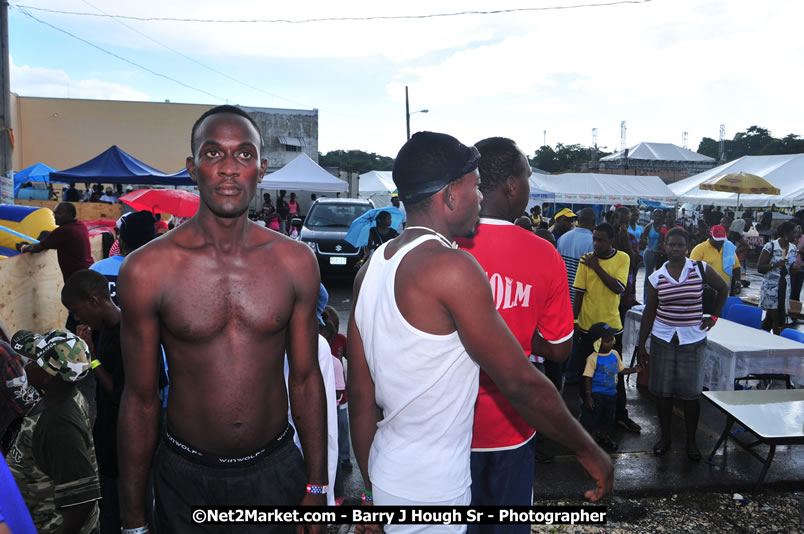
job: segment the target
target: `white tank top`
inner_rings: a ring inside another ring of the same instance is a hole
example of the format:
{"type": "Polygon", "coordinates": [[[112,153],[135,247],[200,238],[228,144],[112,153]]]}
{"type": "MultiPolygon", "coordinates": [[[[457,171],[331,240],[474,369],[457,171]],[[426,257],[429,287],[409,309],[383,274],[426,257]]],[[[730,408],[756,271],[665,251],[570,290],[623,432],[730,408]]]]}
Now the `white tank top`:
{"type": "Polygon", "coordinates": [[[369,475],[372,482],[386,492],[412,501],[424,503],[448,500],[462,495],[471,485],[470,454],[474,408],[478,390],[478,366],[468,355],[456,331],[446,335],[433,335],[417,329],[406,321],[396,304],[394,287],[397,269],[406,254],[422,243],[438,237],[425,235],[404,246],[388,261],[384,256],[385,243],[374,254],[364,277],[355,311],[355,320],[362,339],[368,366],[375,385],[376,401],[383,411],[384,417],[378,424],[369,459],[369,475]]]}

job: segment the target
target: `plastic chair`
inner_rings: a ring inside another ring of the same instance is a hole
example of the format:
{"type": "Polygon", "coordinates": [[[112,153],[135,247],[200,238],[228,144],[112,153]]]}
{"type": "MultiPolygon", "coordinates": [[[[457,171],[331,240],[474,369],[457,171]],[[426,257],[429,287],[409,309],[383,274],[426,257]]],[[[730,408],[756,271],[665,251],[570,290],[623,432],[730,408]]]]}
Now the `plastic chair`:
{"type": "Polygon", "coordinates": [[[781,332],[781,336],[804,344],[804,332],[788,328],[786,328],[781,332]]]}
{"type": "Polygon", "coordinates": [[[726,318],[729,310],[732,306],[738,304],[742,305],[743,303],[742,298],[735,296],[731,296],[727,298],[727,299],[721,312],[722,317],[726,318]]]}
{"type": "Polygon", "coordinates": [[[724,315],[724,318],[730,321],[750,327],[760,329],[762,320],[762,311],[760,308],[741,304],[734,304],[729,308],[728,313],[724,315]]]}

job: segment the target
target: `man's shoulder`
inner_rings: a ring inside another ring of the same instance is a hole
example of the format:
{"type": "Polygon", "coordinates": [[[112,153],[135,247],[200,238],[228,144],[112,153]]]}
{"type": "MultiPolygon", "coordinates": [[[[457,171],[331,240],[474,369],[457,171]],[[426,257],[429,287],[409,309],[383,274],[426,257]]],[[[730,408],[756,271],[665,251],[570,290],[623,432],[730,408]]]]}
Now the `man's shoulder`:
{"type": "Polygon", "coordinates": [[[80,408],[71,397],[60,402],[45,406],[38,418],[33,429],[33,439],[37,440],[49,434],[57,434],[77,432],[84,434],[88,434],[90,430],[80,408]]]}
{"type": "Polygon", "coordinates": [[[704,241],[693,247],[689,257],[694,259],[693,256],[699,256],[702,258],[706,250],[709,241],[704,241]]]}
{"type": "Polygon", "coordinates": [[[113,274],[119,271],[119,267],[125,258],[122,256],[115,255],[98,261],[91,265],[90,269],[100,272],[102,274],[113,274]]]}

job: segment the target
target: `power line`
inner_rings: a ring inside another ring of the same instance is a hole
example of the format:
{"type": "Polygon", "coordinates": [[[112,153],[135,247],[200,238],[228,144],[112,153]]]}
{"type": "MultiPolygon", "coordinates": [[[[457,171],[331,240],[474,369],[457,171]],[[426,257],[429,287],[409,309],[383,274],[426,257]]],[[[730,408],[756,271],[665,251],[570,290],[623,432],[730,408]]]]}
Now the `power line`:
{"type": "Polygon", "coordinates": [[[208,19],[165,17],[146,17],[126,15],[118,15],[56,10],[18,4],[11,6],[21,8],[65,15],[114,18],[150,22],[226,23],[249,24],[255,23],[266,24],[278,23],[293,24],[354,21],[358,22],[380,20],[413,20],[478,15],[493,15],[528,12],[553,11],[600,7],[609,7],[618,5],[647,3],[654,0],[616,0],[611,2],[578,4],[563,6],[551,6],[486,10],[469,10],[465,11],[414,15],[404,15],[329,17],[298,19],[208,19]]]}
{"type": "Polygon", "coordinates": [[[269,92],[228,75],[185,54],[155,39],[120,20],[116,16],[108,14],[101,9],[86,0],[81,0],[86,4],[103,14],[111,18],[120,24],[148,40],[188,60],[214,73],[251,89],[292,104],[304,107],[312,107],[269,92]]]}
{"type": "MultiPolygon", "coordinates": [[[[28,17],[42,24],[67,35],[119,60],[123,61],[154,75],[171,81],[189,89],[199,92],[228,103],[230,99],[215,95],[207,91],[189,85],[169,76],[162,74],[103,48],[95,44],[36,17],[29,13],[25,7],[17,5],[9,7],[15,8],[28,17]]],[[[209,70],[252,89],[282,100],[307,108],[313,107],[268,92],[234,78],[202,63],[144,34],[122,22],[118,21],[120,23],[146,38],[209,70]]],[[[327,110],[318,108],[318,112],[342,116],[348,116],[353,118],[358,115],[327,110]]],[[[99,9],[86,1],[84,2],[94,8],[99,9]]],[[[116,18],[111,15],[107,18],[116,18]]]]}
{"type": "Polygon", "coordinates": [[[53,25],[34,16],[25,9],[18,6],[12,6],[18,8],[20,12],[32,19],[59,32],[63,33],[92,47],[102,52],[115,58],[130,64],[151,74],[168,80],[187,88],[207,95],[227,103],[228,99],[216,95],[202,89],[196,88],[169,76],[162,74],[126,58],[105,49],[89,41],[53,25]]]}

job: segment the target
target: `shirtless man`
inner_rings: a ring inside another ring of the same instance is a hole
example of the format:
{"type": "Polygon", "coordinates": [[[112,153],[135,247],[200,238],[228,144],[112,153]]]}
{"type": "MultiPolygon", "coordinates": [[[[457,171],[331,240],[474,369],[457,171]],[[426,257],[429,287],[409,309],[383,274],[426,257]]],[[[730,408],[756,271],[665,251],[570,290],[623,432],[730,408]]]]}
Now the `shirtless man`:
{"type": "MultiPolygon", "coordinates": [[[[569,446],[598,485],[585,493],[594,502],[611,490],[613,478],[610,460],[570,414],[554,386],[526,359],[522,348],[497,311],[487,275],[471,254],[454,248],[451,241],[457,236],[471,236],[477,226],[482,196],[479,191],[478,151],[445,134],[418,132],[404,145],[396,159],[393,176],[408,215],[408,224],[401,236],[380,246],[356,278],[352,312],[348,328],[350,417],[353,445],[367,491],[366,498],[378,505],[426,504],[451,506],[470,504],[470,454],[473,414],[478,391],[478,365],[485,371],[524,420],[543,435],[569,446]],[[382,410],[382,421],[375,406],[382,410]]],[[[465,531],[466,525],[446,526],[457,532],[465,531]]],[[[397,527],[386,526],[386,533],[397,527]]]]}
{"type": "MultiPolygon", "coordinates": [[[[126,381],[120,409],[119,439],[121,520],[125,531],[146,532],[146,481],[152,460],[158,530],[162,532],[184,532],[192,529],[191,510],[192,505],[324,505],[327,485],[325,396],[317,355],[316,305],[320,281],[316,260],[307,247],[247,220],[248,205],[268,165],[260,156],[261,136],[255,123],[244,111],[232,106],[220,106],[205,112],[193,127],[187,168],[200,190],[199,212],[184,224],[128,256],[120,271],[118,290],[122,319],[121,338],[126,381]],[[157,388],[161,343],[165,348],[171,383],[165,434],[157,436],[160,403],[157,388]],[[291,409],[304,452],[304,460],[294,445],[287,418],[287,394],[282,371],[286,350],[290,366],[289,384],[291,409]],[[270,277],[255,266],[272,265],[270,277]]],[[[267,532],[266,526],[206,526],[208,532],[267,532]]],[[[320,531],[321,526],[309,526],[309,531],[320,531]]]]}

